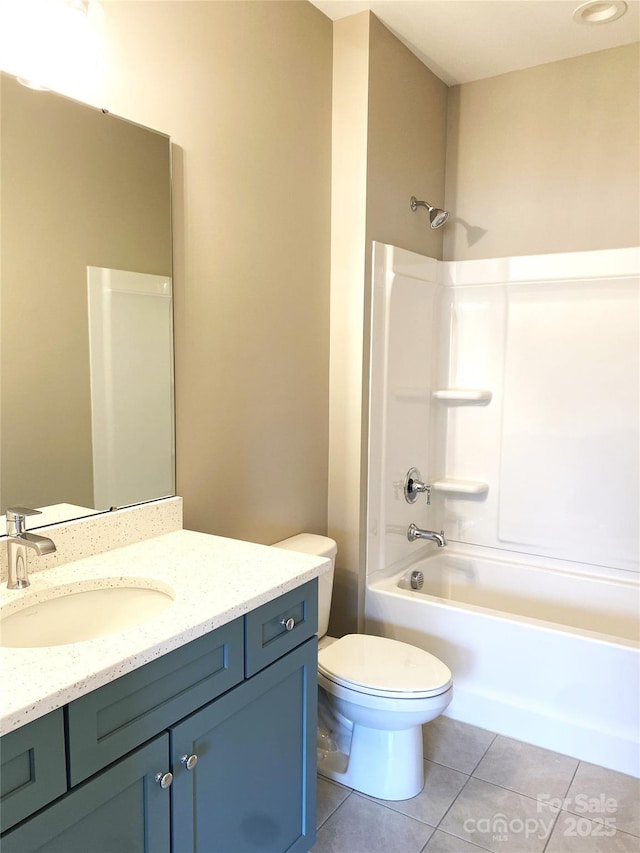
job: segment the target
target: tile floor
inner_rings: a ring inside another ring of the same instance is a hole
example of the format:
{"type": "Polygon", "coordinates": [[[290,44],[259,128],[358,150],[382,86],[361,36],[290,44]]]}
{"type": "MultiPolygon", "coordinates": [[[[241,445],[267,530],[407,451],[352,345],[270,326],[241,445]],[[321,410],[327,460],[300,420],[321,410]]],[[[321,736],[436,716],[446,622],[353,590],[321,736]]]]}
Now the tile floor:
{"type": "Polygon", "coordinates": [[[399,802],[379,801],[318,777],[318,836],[311,853],[480,853],[483,849],[500,853],[640,853],[640,781],[631,777],[442,717],[424,726],[425,789],[414,799],[399,802]]]}

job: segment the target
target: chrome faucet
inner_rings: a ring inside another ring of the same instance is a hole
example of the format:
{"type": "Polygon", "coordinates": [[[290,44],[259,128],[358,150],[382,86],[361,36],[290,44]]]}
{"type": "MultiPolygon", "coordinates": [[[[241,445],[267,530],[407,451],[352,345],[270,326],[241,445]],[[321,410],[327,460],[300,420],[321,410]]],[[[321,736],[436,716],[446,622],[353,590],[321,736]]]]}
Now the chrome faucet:
{"type": "Polygon", "coordinates": [[[408,503],[414,503],[417,499],[420,493],[426,494],[426,502],[429,506],[431,496],[432,486],[422,481],[420,472],[417,468],[413,467],[407,473],[404,482],[404,494],[405,498],[408,503]]]}
{"type": "Polygon", "coordinates": [[[444,547],[448,544],[443,530],[439,533],[432,531],[420,529],[413,523],[411,523],[407,531],[407,537],[409,541],[413,541],[420,539],[430,540],[436,542],[438,547],[444,547]]]}
{"type": "Polygon", "coordinates": [[[7,528],[7,538],[8,574],[7,588],[12,589],[22,589],[29,586],[27,558],[27,549],[32,549],[39,555],[46,555],[56,551],[55,543],[49,538],[26,532],[25,523],[26,516],[41,514],[39,510],[34,510],[23,507],[14,507],[6,510],[7,528]]]}

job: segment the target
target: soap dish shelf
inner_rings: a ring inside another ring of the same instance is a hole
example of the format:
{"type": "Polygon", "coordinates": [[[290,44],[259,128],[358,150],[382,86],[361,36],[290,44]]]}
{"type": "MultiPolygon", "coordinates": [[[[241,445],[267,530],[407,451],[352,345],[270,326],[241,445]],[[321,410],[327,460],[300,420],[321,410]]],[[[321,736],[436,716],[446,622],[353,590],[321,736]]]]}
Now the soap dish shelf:
{"type": "Polygon", "coordinates": [[[486,405],[492,400],[492,391],[485,389],[471,389],[444,388],[432,391],[432,397],[436,400],[446,405],[486,405]]]}
{"type": "Polygon", "coordinates": [[[432,490],[452,494],[456,494],[462,496],[479,496],[486,495],[489,490],[489,484],[481,481],[464,480],[445,478],[434,481],[431,485],[432,490]]]}

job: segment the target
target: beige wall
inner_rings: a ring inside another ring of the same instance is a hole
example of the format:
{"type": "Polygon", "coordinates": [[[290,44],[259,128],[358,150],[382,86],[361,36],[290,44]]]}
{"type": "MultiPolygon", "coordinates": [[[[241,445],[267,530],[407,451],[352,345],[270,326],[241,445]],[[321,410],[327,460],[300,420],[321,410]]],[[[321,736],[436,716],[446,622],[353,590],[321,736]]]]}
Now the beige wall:
{"type": "Polygon", "coordinates": [[[556,62],[451,88],[449,111],[446,202],[454,220],[446,227],[445,259],[479,258],[637,246],[640,240],[639,47],[635,44],[556,62]]]}
{"type": "Polygon", "coordinates": [[[108,79],[102,95],[109,109],[169,133],[177,149],[174,165],[174,212],[178,493],[184,497],[185,527],[266,543],[305,530],[325,533],[327,518],[328,386],[331,122],[331,21],[303,0],[263,2],[125,2],[104,4],[108,42],[108,79]]]}
{"type": "Polygon", "coordinates": [[[331,616],[330,632],[337,635],[356,628],[359,595],[360,529],[361,517],[360,492],[364,469],[361,460],[361,435],[363,412],[362,382],[363,368],[365,281],[369,62],[369,15],[365,13],[335,22],[333,41],[333,106],[330,373],[330,386],[328,480],[328,533],[336,540],[338,547],[331,616]]]}
{"type": "Polygon", "coordinates": [[[427,209],[422,208],[413,213],[410,208],[410,197],[414,196],[441,208],[444,203],[445,189],[446,123],[448,90],[445,84],[413,55],[376,17],[372,15],[370,35],[367,170],[367,240],[384,242],[436,258],[442,259],[443,231],[430,229],[427,209]]]}
{"type": "Polygon", "coordinates": [[[331,632],[339,633],[356,628],[363,590],[367,447],[368,368],[371,252],[373,240],[392,243],[441,258],[442,235],[429,229],[425,210],[412,213],[409,206],[411,194],[441,205],[444,194],[446,108],[446,87],[372,15],[366,12],[334,23],[334,94],[331,313],[331,388],[329,477],[329,534],[339,543],[331,632]]]}
{"type": "Polygon", "coordinates": [[[166,275],[171,275],[170,143],[166,137],[68,99],[27,89],[5,74],[0,80],[1,106],[1,168],[2,174],[0,252],[2,263],[1,391],[3,413],[0,450],[0,512],[11,506],[39,507],[64,502],[93,508],[93,484],[87,288],[87,265],[166,275]]]}

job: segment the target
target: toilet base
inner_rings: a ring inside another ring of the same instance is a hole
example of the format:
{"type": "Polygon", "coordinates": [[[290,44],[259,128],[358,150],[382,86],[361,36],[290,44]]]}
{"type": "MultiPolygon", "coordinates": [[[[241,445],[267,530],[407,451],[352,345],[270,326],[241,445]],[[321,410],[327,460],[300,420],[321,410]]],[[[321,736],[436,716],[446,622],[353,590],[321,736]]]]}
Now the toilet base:
{"type": "Polygon", "coordinates": [[[384,800],[403,800],[412,798],[422,791],[424,782],[422,727],[416,726],[398,731],[391,731],[369,728],[353,723],[349,756],[342,752],[325,752],[318,760],[318,771],[320,775],[365,794],[384,800]]]}

